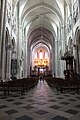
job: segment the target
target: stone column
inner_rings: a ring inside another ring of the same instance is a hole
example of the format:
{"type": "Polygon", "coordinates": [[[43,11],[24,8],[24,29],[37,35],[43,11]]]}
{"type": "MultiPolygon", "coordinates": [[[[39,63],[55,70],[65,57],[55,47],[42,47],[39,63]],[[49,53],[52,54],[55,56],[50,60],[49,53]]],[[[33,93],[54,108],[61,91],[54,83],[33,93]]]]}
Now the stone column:
{"type": "MultiPolygon", "coordinates": [[[[63,57],[66,50],[67,42],[67,33],[66,20],[66,2],[64,0],[64,21],[63,19],[61,26],[60,24],[61,30],[61,37],[60,35],[61,39],[61,51],[62,49],[61,53],[63,57]]],[[[60,73],[61,77],[64,77],[63,71],[65,70],[66,66],[65,61],[61,61],[60,65],[62,65],[60,70],[61,72],[60,73]]]]}
{"type": "Polygon", "coordinates": [[[79,8],[79,13],[80,11],[80,0],[78,0],[79,8]]]}
{"type": "Polygon", "coordinates": [[[5,10],[5,1],[7,0],[1,0],[1,5],[0,18],[0,79],[2,79],[2,38],[3,30],[4,18],[5,14],[4,16],[5,10]]]}
{"type": "MultiPolygon", "coordinates": [[[[50,72],[51,72],[53,73],[49,73],[53,75],[54,71],[54,59],[53,61],[54,57],[54,53],[53,56],[50,50],[49,62],[50,67],[49,68],[50,72]]],[[[53,53],[53,50],[52,51],[53,53]]]]}
{"type": "Polygon", "coordinates": [[[57,29],[57,39],[56,43],[57,51],[56,49],[57,54],[56,58],[57,57],[56,61],[57,63],[56,62],[57,70],[57,77],[59,77],[60,73],[60,53],[59,55],[60,47],[59,43],[60,41],[60,25],[57,29]]]}
{"type": "Polygon", "coordinates": [[[27,45],[27,75],[29,78],[30,74],[30,49],[28,43],[27,45]]]}
{"type": "Polygon", "coordinates": [[[11,50],[9,50],[9,55],[8,68],[8,78],[11,78],[11,50]]]}
{"type": "Polygon", "coordinates": [[[17,14],[17,55],[18,67],[17,77],[19,80],[20,76],[20,67],[21,69],[20,62],[21,58],[20,57],[21,50],[20,45],[20,25],[19,12],[20,12],[19,5],[19,1],[17,4],[17,12],[16,10],[17,14]]]}
{"type": "Polygon", "coordinates": [[[79,64],[78,51],[78,46],[76,45],[74,46],[73,47],[73,52],[75,60],[75,65],[77,65],[73,67],[77,67],[75,69],[78,74],[79,68],[79,64]]]}
{"type": "Polygon", "coordinates": [[[8,79],[9,80],[11,76],[11,48],[9,49],[7,49],[7,66],[6,64],[7,70],[5,74],[6,74],[6,79],[8,79]]]}
{"type": "Polygon", "coordinates": [[[77,51],[77,57],[76,55],[77,59],[76,58],[77,61],[77,73],[80,74],[80,46],[78,44],[77,48],[76,53],[77,51]]]}
{"type": "MultiPolygon", "coordinates": [[[[64,48],[63,49],[65,50],[66,49],[67,41],[67,34],[66,21],[66,2],[64,2],[64,21],[63,25],[64,29],[63,27],[64,33],[63,34],[64,38],[63,40],[64,48]]],[[[65,52],[66,51],[64,51],[64,52],[65,52]]]]}
{"type": "Polygon", "coordinates": [[[24,62],[23,65],[24,63],[23,67],[24,73],[24,78],[27,78],[27,41],[28,40],[24,39],[24,62]]]}
{"type": "Polygon", "coordinates": [[[55,40],[55,76],[58,76],[58,67],[57,63],[58,59],[58,51],[57,48],[58,50],[57,44],[58,46],[58,42],[59,41],[55,40]]]}
{"type": "Polygon", "coordinates": [[[52,75],[54,78],[55,70],[56,72],[55,67],[55,60],[56,62],[55,55],[55,50],[56,52],[55,47],[55,39],[53,37],[52,44],[52,53],[50,53],[50,62],[51,62],[50,66],[50,70],[52,70],[52,75]]]}
{"type": "Polygon", "coordinates": [[[3,20],[2,24],[3,22],[2,28],[2,32],[1,45],[1,70],[2,68],[1,73],[1,79],[4,79],[5,77],[4,78],[5,74],[5,42],[6,28],[6,19],[7,5],[7,0],[3,1],[5,2],[4,5],[5,3],[4,7],[4,11],[2,20],[3,20]]]}

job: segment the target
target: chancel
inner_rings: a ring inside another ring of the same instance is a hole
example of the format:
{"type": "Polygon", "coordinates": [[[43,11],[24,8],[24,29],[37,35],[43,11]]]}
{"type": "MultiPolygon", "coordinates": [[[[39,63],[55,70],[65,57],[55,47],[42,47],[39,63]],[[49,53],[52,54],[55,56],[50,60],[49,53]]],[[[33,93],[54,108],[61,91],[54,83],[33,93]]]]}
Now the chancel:
{"type": "Polygon", "coordinates": [[[0,120],[80,120],[80,0],[0,0],[0,120]]]}

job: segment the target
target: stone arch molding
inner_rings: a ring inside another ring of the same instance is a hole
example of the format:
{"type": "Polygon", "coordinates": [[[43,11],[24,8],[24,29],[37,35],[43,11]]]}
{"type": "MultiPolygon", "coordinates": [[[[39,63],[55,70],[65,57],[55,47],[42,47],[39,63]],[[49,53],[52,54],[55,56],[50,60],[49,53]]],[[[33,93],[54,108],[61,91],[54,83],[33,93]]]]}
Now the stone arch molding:
{"type": "Polygon", "coordinates": [[[5,48],[7,49],[11,49],[11,45],[10,34],[8,28],[6,28],[6,32],[5,41],[5,48]],[[6,37],[7,37],[7,38],[6,39],[6,37]]]}
{"type": "Polygon", "coordinates": [[[73,49],[73,41],[71,37],[70,37],[68,41],[68,47],[69,51],[71,51],[72,53],[73,49]]]}
{"type": "Polygon", "coordinates": [[[79,43],[80,45],[80,28],[78,26],[75,33],[76,41],[77,46],[79,43]]]}
{"type": "Polygon", "coordinates": [[[53,29],[49,28],[48,28],[45,26],[37,25],[39,26],[37,26],[34,28],[29,30],[27,34],[27,38],[29,38],[30,34],[35,30],[41,27],[45,27],[43,28],[47,29],[53,34],[54,38],[56,38],[56,34],[54,28],[53,29]]]}
{"type": "Polygon", "coordinates": [[[76,59],[77,69],[77,73],[80,74],[80,28],[78,26],[75,33],[75,41],[76,53],[76,59]]]}

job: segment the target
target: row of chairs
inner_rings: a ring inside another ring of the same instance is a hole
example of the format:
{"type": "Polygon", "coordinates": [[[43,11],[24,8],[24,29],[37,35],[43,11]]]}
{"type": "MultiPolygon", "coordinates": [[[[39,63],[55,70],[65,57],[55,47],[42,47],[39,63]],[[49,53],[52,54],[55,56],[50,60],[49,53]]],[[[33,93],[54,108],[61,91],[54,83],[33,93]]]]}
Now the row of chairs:
{"type": "Polygon", "coordinates": [[[3,91],[5,96],[6,95],[8,94],[8,95],[12,92],[20,92],[22,96],[25,92],[26,92],[31,89],[35,86],[36,86],[38,82],[38,78],[34,78],[30,77],[32,78],[27,78],[12,80],[13,81],[0,82],[0,91],[2,92],[3,91]]]}
{"type": "Polygon", "coordinates": [[[66,92],[70,91],[68,92],[75,91],[78,93],[79,93],[80,89],[80,80],[74,79],[69,79],[55,78],[45,78],[45,79],[49,85],[50,87],[55,88],[56,88],[56,90],[61,92],[62,93],[68,91],[66,92]]]}

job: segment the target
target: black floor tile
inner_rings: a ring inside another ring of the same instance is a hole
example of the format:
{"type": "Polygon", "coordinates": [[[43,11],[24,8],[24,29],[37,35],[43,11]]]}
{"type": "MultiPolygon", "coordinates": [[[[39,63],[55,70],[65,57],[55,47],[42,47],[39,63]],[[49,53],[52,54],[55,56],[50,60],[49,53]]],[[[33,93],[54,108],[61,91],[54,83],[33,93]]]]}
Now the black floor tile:
{"type": "Polygon", "coordinates": [[[25,116],[22,116],[18,118],[15,119],[17,120],[32,120],[32,118],[28,116],[24,115],[25,116]]]}
{"type": "Polygon", "coordinates": [[[30,102],[34,102],[34,100],[32,99],[26,101],[30,102]]]}
{"type": "Polygon", "coordinates": [[[59,104],[67,105],[70,103],[68,102],[62,102],[59,104]]]}
{"type": "Polygon", "coordinates": [[[44,97],[44,95],[40,95],[39,97],[44,97]]]}
{"type": "Polygon", "coordinates": [[[29,105],[27,106],[22,107],[24,108],[30,110],[28,109],[33,109],[35,107],[33,107],[29,105]]]}
{"type": "Polygon", "coordinates": [[[60,107],[56,105],[52,105],[54,106],[50,106],[50,108],[55,109],[59,109],[60,107]]]}
{"type": "Polygon", "coordinates": [[[53,95],[49,95],[49,97],[53,97],[53,95]]]}
{"type": "Polygon", "coordinates": [[[71,93],[71,95],[75,95],[77,93],[71,93]]]}
{"type": "Polygon", "coordinates": [[[68,119],[64,117],[57,115],[59,116],[57,116],[51,119],[54,120],[68,120],[68,119]]]}
{"type": "Polygon", "coordinates": [[[8,107],[9,106],[3,105],[1,105],[0,108],[1,109],[8,107]]]}
{"type": "Polygon", "coordinates": [[[1,99],[6,99],[8,97],[3,96],[5,97],[1,97],[1,99]]]}
{"type": "Polygon", "coordinates": [[[38,102],[36,104],[43,105],[47,104],[43,102],[38,102]]]}
{"type": "Polygon", "coordinates": [[[66,112],[71,114],[75,114],[74,115],[78,113],[79,111],[74,110],[70,109],[64,112],[66,112]]]}
{"type": "Polygon", "coordinates": [[[48,113],[48,112],[43,110],[39,110],[39,111],[34,112],[41,115],[43,115],[48,113]]]}
{"type": "Polygon", "coordinates": [[[6,113],[10,115],[11,114],[17,113],[18,111],[12,109],[12,110],[5,111],[6,113]]]}
{"type": "Polygon", "coordinates": [[[64,97],[57,97],[57,99],[64,99],[64,97]]]}
{"type": "Polygon", "coordinates": [[[80,108],[80,105],[76,105],[75,107],[80,108]]]}
{"type": "Polygon", "coordinates": [[[80,97],[76,97],[76,98],[80,100],[80,97]]]}
{"type": "Polygon", "coordinates": [[[27,99],[25,97],[21,97],[18,99],[27,99]]]}
{"type": "Polygon", "coordinates": [[[70,97],[70,95],[63,95],[66,97],[70,97]]]}
{"type": "Polygon", "coordinates": [[[19,97],[19,95],[13,95],[13,97],[19,97]]]}
{"type": "Polygon", "coordinates": [[[20,102],[16,102],[12,104],[19,105],[24,104],[20,102]]]}
{"type": "Polygon", "coordinates": [[[56,102],[56,100],[50,99],[52,100],[47,100],[50,102],[56,102]]]}
{"type": "Polygon", "coordinates": [[[13,99],[9,99],[5,101],[11,102],[14,101],[13,99]]]}
{"type": "Polygon", "coordinates": [[[56,93],[55,95],[60,95],[60,93],[56,93]]]}
{"type": "Polygon", "coordinates": [[[69,99],[69,101],[76,101],[76,99],[69,99]]]}
{"type": "Polygon", "coordinates": [[[0,94],[0,98],[1,97],[4,95],[0,94]]]}

